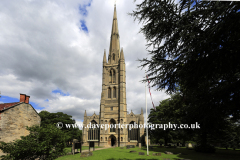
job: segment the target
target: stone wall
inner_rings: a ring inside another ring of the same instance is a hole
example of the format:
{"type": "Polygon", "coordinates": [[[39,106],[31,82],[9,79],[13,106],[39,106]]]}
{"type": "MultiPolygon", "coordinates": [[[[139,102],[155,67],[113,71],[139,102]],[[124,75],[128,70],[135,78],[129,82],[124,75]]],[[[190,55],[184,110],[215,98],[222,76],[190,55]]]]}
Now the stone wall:
{"type": "Polygon", "coordinates": [[[41,120],[40,116],[38,114],[35,110],[30,104],[22,103],[3,111],[1,114],[0,127],[1,128],[0,133],[0,141],[3,141],[7,143],[12,141],[15,140],[20,139],[21,136],[25,136],[29,134],[29,132],[30,131],[26,130],[26,126],[31,126],[36,125],[40,126],[41,120]]]}

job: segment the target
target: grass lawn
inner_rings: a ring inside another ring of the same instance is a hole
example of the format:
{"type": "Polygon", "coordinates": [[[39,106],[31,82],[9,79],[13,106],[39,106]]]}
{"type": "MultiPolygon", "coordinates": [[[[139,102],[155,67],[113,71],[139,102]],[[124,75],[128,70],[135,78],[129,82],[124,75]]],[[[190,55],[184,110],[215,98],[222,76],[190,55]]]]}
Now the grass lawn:
{"type": "MultiPolygon", "coordinates": [[[[172,160],[184,159],[199,160],[240,160],[240,150],[236,150],[236,151],[232,150],[218,149],[217,148],[216,153],[212,154],[202,153],[195,152],[194,150],[189,150],[185,148],[163,148],[153,147],[153,151],[149,151],[149,156],[146,156],[146,149],[146,148],[139,149],[138,147],[129,149],[123,148],[125,149],[120,149],[120,147],[115,147],[117,148],[112,148],[94,151],[93,152],[93,156],[89,157],[81,157],[81,159],[94,160],[163,160],[164,158],[168,158],[172,160]],[[180,154],[168,155],[163,152],[167,151],[175,153],[182,153],[180,154]],[[161,156],[153,156],[151,155],[155,152],[161,152],[161,156]],[[144,152],[145,154],[145,155],[138,155],[138,152],[144,152]],[[129,152],[132,150],[137,151],[137,152],[131,153],[129,152]]],[[[80,153],[78,153],[74,155],[69,155],[61,157],[60,157],[56,160],[71,160],[80,159],[80,153]]],[[[88,149],[87,146],[86,149],[88,149]]]]}
{"type": "MultiPolygon", "coordinates": [[[[83,145],[82,150],[88,150],[90,148],[88,146],[84,146],[83,145]]],[[[73,147],[68,147],[64,149],[68,152],[71,152],[71,148],[73,147]]],[[[101,147],[95,146],[95,148],[103,148],[101,147]]],[[[80,151],[80,149],[77,150],[80,151]]]]}

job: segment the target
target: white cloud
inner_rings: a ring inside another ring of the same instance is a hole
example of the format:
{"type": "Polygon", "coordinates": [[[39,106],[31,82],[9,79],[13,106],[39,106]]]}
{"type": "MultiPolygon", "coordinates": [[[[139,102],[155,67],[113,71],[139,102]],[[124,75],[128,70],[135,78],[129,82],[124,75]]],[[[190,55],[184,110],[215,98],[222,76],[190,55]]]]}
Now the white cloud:
{"type": "MultiPolygon", "coordinates": [[[[31,0],[33,1],[3,0],[0,5],[0,19],[1,23],[0,28],[0,69],[0,88],[2,95],[19,98],[19,93],[25,93],[31,96],[30,100],[50,112],[63,112],[72,115],[80,124],[83,119],[84,111],[87,110],[87,115],[98,114],[99,110],[102,79],[102,61],[105,48],[108,54],[114,6],[114,1],[105,0],[97,1],[92,1],[91,6],[87,7],[88,15],[84,16],[79,13],[79,5],[87,4],[91,1],[85,0],[71,0],[67,1],[63,0],[55,1],[50,0],[42,1],[31,0]],[[64,96],[52,94],[54,89],[60,89],[65,93],[69,93],[69,96],[64,96]],[[80,20],[85,20],[89,32],[85,33],[81,28],[80,20]]],[[[135,60],[147,57],[146,44],[144,36],[138,33],[141,26],[138,22],[134,22],[132,17],[126,14],[135,10],[136,3],[128,0],[117,1],[117,9],[118,25],[120,36],[120,47],[122,47],[125,55],[126,69],[127,106],[129,111],[133,110],[134,114],[139,114],[142,107],[145,113],[145,86],[141,81],[144,77],[144,71],[139,68],[140,63],[135,60]]],[[[162,100],[168,97],[165,93],[152,90],[152,93],[155,106],[162,100]]],[[[148,109],[152,108],[149,95],[148,96],[148,109]]],[[[41,110],[37,109],[38,113],[41,110]]]]}

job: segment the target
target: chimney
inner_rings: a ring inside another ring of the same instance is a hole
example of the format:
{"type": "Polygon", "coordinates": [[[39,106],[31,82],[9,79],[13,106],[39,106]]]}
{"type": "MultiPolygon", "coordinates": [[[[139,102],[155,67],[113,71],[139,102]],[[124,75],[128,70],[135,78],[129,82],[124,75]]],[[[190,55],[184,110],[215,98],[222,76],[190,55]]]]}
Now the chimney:
{"type": "Polygon", "coordinates": [[[26,96],[25,94],[21,94],[20,92],[20,102],[25,102],[26,96]]]}
{"type": "Polygon", "coordinates": [[[26,95],[25,103],[29,104],[27,103],[29,103],[30,96],[26,95]]]}

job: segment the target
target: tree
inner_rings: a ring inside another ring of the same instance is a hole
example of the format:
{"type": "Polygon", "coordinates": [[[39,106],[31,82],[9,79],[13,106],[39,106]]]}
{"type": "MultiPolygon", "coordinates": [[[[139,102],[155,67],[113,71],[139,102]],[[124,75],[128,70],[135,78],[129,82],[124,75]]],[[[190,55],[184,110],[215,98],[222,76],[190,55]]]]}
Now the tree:
{"type": "Polygon", "coordinates": [[[59,156],[64,154],[64,148],[66,147],[65,138],[65,133],[60,130],[55,126],[50,124],[51,125],[45,125],[45,127],[34,126],[32,127],[27,127],[27,130],[31,131],[30,132],[30,134],[26,136],[22,136],[20,140],[18,140],[9,143],[1,142],[0,148],[4,153],[8,153],[8,155],[5,155],[1,156],[2,160],[16,159],[16,160],[20,159],[23,160],[34,159],[39,158],[39,160],[44,159],[54,159],[58,157],[59,156]]]}
{"type": "Polygon", "coordinates": [[[51,124],[55,125],[59,122],[62,122],[63,124],[63,128],[60,129],[65,133],[66,133],[66,141],[72,141],[73,139],[77,139],[81,142],[82,132],[79,128],[74,128],[72,125],[71,128],[67,128],[65,124],[73,124],[75,126],[74,124],[76,123],[74,119],[72,119],[72,116],[64,113],[63,112],[51,113],[47,111],[41,111],[39,114],[41,118],[41,126],[43,127],[49,124],[51,124]]]}
{"type": "Polygon", "coordinates": [[[235,121],[239,119],[240,111],[239,109],[240,103],[239,99],[240,95],[240,65],[239,61],[240,57],[240,37],[239,27],[240,23],[240,3],[234,2],[218,2],[204,1],[180,0],[179,4],[175,4],[173,0],[162,1],[160,0],[146,0],[137,6],[136,10],[131,15],[144,24],[140,31],[144,34],[148,42],[147,46],[154,48],[148,51],[152,59],[141,59],[142,67],[148,66],[148,74],[153,85],[160,90],[165,89],[167,93],[171,93],[176,92],[177,87],[180,87],[182,93],[188,103],[188,112],[191,119],[201,123],[200,144],[207,145],[207,136],[216,133],[216,130],[220,129],[221,125],[230,114],[235,121]]]}
{"type": "MultiPolygon", "coordinates": [[[[149,115],[149,123],[156,124],[169,124],[169,122],[172,124],[189,124],[189,127],[191,123],[192,122],[187,119],[186,106],[183,97],[180,92],[177,93],[171,96],[171,98],[161,101],[159,106],[156,107],[156,111],[152,108],[149,115]]],[[[193,130],[185,129],[178,129],[174,130],[172,129],[168,129],[164,130],[163,128],[157,128],[154,130],[149,130],[151,137],[154,137],[155,143],[162,143],[162,138],[164,141],[165,145],[166,145],[171,142],[180,143],[185,144],[185,141],[189,140],[193,139],[188,137],[194,137],[194,135],[193,130]]]]}

